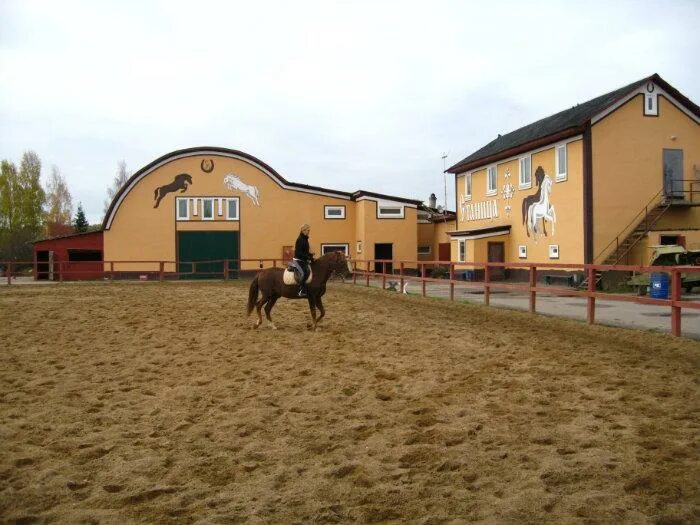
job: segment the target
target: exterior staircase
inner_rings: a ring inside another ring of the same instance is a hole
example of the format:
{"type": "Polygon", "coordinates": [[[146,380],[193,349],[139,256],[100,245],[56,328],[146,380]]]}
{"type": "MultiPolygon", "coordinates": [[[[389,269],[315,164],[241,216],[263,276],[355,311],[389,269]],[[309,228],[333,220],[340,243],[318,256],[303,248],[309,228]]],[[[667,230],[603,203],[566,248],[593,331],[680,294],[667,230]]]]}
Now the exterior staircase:
{"type": "MultiPolygon", "coordinates": [[[[601,252],[594,260],[595,264],[612,265],[618,265],[629,253],[647,234],[671,206],[670,202],[662,188],[634,218],[601,252]],[[607,253],[604,260],[600,258],[607,253]]],[[[595,286],[597,289],[602,279],[603,271],[595,271],[596,279],[595,286]]],[[[579,286],[580,290],[588,287],[588,280],[587,276],[579,286]]]]}

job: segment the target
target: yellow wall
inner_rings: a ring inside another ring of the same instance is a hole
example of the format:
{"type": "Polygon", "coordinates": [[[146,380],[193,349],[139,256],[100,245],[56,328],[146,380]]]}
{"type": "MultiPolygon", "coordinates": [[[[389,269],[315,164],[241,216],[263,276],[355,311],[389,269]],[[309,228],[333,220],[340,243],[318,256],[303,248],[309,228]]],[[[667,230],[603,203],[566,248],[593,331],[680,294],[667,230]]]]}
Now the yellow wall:
{"type": "MultiPolygon", "coordinates": [[[[457,211],[458,215],[457,230],[475,230],[507,225],[511,226],[510,235],[496,238],[486,238],[467,241],[469,252],[476,262],[487,261],[487,242],[504,241],[506,262],[538,262],[549,261],[561,263],[583,263],[583,188],[582,139],[577,139],[567,143],[567,179],[556,183],[554,144],[545,149],[536,151],[531,156],[532,183],[530,188],[519,188],[519,159],[506,160],[497,164],[497,194],[492,196],[486,195],[487,171],[483,169],[472,172],[472,197],[466,204],[474,204],[495,199],[498,211],[498,217],[485,219],[467,220],[463,209],[461,196],[466,194],[466,174],[460,174],[457,178],[457,211]],[[550,201],[557,215],[553,229],[549,221],[545,227],[547,235],[542,234],[542,220],[539,221],[540,233],[536,238],[528,233],[523,221],[522,204],[525,198],[536,193],[535,172],[540,165],[552,182],[550,201]],[[549,244],[558,244],[560,256],[557,260],[549,258],[549,244]],[[519,259],[518,254],[518,245],[527,245],[527,258],[519,259]],[[505,199],[504,190],[507,183],[512,186],[513,194],[510,199],[505,199]],[[507,204],[511,206],[510,213],[506,209],[507,204]]],[[[457,245],[455,241],[452,252],[453,260],[457,260],[457,245]]]]}
{"type": "MultiPolygon", "coordinates": [[[[644,207],[663,188],[663,149],[682,149],[684,153],[684,179],[694,178],[694,165],[700,166],[700,126],[663,97],[659,95],[659,117],[643,117],[643,95],[640,94],[592,126],[593,210],[593,254],[596,262],[601,262],[609,251],[601,253],[606,246],[613,241],[644,207]]],[[[697,208],[689,208],[682,212],[676,212],[663,218],[662,227],[667,229],[695,227],[700,229],[700,215],[697,208]]]]}
{"type": "MultiPolygon", "coordinates": [[[[394,258],[416,259],[416,208],[405,208],[405,219],[376,219],[376,203],[372,201],[354,201],[285,189],[281,187],[268,175],[249,162],[231,157],[207,154],[174,159],[159,167],[139,181],[127,195],[117,211],[110,229],[104,232],[104,261],[176,261],[176,230],[240,230],[240,254],[242,258],[281,259],[283,246],[293,246],[303,223],[311,224],[310,250],[320,256],[322,243],[348,243],[351,257],[356,257],[356,240],[363,240],[365,252],[358,257],[373,256],[375,242],[392,242],[394,246],[394,258]],[[201,221],[201,205],[198,217],[191,216],[191,221],[176,221],[176,197],[204,197],[240,197],[240,221],[226,221],[218,218],[218,208],[215,201],[214,211],[217,221],[201,221]],[[154,208],[154,188],[170,183],[180,173],[191,174],[194,183],[183,193],[170,193],[163,198],[158,208],[154,208]],[[228,189],[222,181],[229,172],[239,176],[246,184],[256,186],[260,193],[260,206],[256,206],[242,191],[228,189]],[[324,205],[340,205],[346,207],[346,219],[324,219],[324,205]],[[214,171],[205,174],[200,167],[203,159],[214,159],[214,171]]],[[[244,264],[242,268],[257,268],[257,262],[244,264]]],[[[128,269],[125,265],[114,269],[128,269]]]]}
{"type": "MultiPolygon", "coordinates": [[[[357,204],[357,214],[359,219],[357,223],[357,240],[361,240],[363,245],[363,254],[357,259],[374,259],[375,244],[386,243],[392,243],[393,260],[417,261],[417,243],[418,237],[417,226],[417,208],[404,207],[404,219],[377,219],[377,202],[370,200],[360,200],[357,204]]],[[[411,268],[416,265],[406,265],[411,268]]]]}

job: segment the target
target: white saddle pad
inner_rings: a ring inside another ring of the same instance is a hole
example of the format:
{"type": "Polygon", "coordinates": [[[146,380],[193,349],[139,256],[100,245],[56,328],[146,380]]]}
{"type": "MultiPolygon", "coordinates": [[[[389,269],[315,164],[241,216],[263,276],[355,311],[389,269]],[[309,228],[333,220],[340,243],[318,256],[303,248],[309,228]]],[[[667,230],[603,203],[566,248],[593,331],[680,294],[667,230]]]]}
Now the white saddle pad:
{"type": "MultiPolygon", "coordinates": [[[[285,269],[283,275],[283,280],[284,284],[289,285],[297,285],[297,283],[294,276],[294,272],[285,269]]],[[[307,285],[312,280],[313,274],[310,270],[308,277],[306,281],[307,285]]]]}

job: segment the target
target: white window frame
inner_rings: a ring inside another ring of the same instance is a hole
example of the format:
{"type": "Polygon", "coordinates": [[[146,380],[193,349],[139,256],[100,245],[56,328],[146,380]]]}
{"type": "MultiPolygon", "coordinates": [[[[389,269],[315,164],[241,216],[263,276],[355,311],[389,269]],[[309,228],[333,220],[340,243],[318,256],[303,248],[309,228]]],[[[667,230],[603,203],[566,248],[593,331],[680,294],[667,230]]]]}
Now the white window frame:
{"type": "Polygon", "coordinates": [[[466,174],[465,179],[465,200],[471,200],[472,196],[473,189],[472,186],[472,174],[471,172],[466,174]]]}
{"type": "Polygon", "coordinates": [[[532,156],[529,154],[519,158],[519,189],[530,189],[532,186],[532,156]],[[527,175],[529,180],[524,181],[524,174],[523,165],[526,160],[529,167],[527,175]]]}
{"type": "Polygon", "coordinates": [[[567,143],[560,143],[555,146],[555,181],[558,182],[567,181],[568,162],[568,158],[567,143]],[[564,154],[564,172],[560,173],[559,171],[560,151],[563,150],[564,154]]]}
{"type": "Polygon", "coordinates": [[[189,203],[190,198],[176,198],[176,220],[181,221],[186,221],[190,219],[189,212],[190,208],[189,203]],[[180,216],[180,203],[185,201],[185,208],[186,212],[185,216],[180,216]]]}
{"type": "Polygon", "coordinates": [[[497,165],[491,165],[486,168],[486,195],[488,196],[497,195],[498,181],[497,165]],[[490,175],[492,171],[492,169],[494,174],[493,181],[494,185],[492,189],[490,185],[491,179],[490,175]]]}
{"type": "Polygon", "coordinates": [[[457,239],[458,243],[457,258],[458,262],[466,262],[466,239],[457,239]]]}
{"type": "Polygon", "coordinates": [[[203,221],[214,221],[215,217],[214,198],[202,198],[201,201],[202,202],[201,219],[203,221]],[[211,206],[211,216],[205,216],[205,208],[207,201],[211,206]]]}
{"type": "Polygon", "coordinates": [[[405,207],[401,205],[385,203],[377,202],[377,218],[382,219],[387,219],[385,218],[394,219],[403,219],[405,215],[404,211],[405,207]],[[387,209],[391,209],[400,211],[396,214],[392,213],[387,214],[382,211],[387,209]]]}
{"type": "Polygon", "coordinates": [[[237,196],[232,198],[226,198],[226,221],[236,221],[240,220],[240,200],[237,196]],[[235,201],[236,205],[236,212],[235,217],[230,217],[230,203],[235,201]]]}
{"type": "Polygon", "coordinates": [[[349,255],[349,244],[347,243],[321,243],[321,255],[324,255],[329,252],[324,251],[325,248],[342,248],[346,257],[350,256],[349,255]]]}
{"type": "Polygon", "coordinates": [[[431,255],[432,253],[432,248],[429,244],[424,246],[417,246],[417,255],[431,255]],[[425,251],[420,251],[423,249],[425,251]]]}
{"type": "Polygon", "coordinates": [[[332,220],[339,220],[346,219],[346,210],[345,206],[335,205],[324,205],[324,218],[332,220]],[[338,210],[341,212],[340,215],[329,215],[329,210],[338,210]]]}

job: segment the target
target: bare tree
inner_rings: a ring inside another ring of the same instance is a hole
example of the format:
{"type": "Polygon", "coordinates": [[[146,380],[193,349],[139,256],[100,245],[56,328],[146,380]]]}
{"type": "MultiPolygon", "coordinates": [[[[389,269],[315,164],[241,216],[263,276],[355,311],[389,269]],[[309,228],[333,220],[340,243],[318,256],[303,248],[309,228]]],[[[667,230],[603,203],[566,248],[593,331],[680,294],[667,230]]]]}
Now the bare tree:
{"type": "Polygon", "coordinates": [[[104,214],[106,215],[111,203],[118,192],[126,183],[132,174],[127,168],[127,163],[122,159],[118,164],[118,169],[113,181],[112,186],[108,188],[107,192],[108,196],[104,203],[104,214]]]}
{"type": "Polygon", "coordinates": [[[47,183],[47,188],[46,192],[47,196],[46,205],[47,207],[45,220],[46,224],[46,235],[53,236],[65,234],[72,232],[72,222],[73,212],[72,197],[65,180],[58,167],[53,165],[51,174],[47,183]]]}

